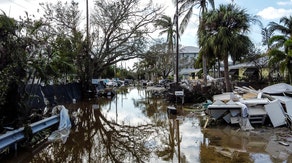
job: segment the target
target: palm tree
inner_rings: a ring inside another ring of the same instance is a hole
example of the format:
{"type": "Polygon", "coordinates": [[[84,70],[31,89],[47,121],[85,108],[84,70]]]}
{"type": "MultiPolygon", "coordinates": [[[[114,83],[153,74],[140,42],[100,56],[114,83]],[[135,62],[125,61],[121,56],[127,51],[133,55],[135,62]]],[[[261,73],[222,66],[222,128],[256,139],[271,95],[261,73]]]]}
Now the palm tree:
{"type": "Polygon", "coordinates": [[[283,73],[286,69],[288,72],[288,78],[290,83],[292,83],[292,16],[288,17],[282,17],[279,24],[274,22],[269,23],[269,30],[272,32],[276,31],[282,33],[282,35],[276,35],[272,36],[269,42],[271,46],[271,50],[268,53],[270,57],[270,61],[269,64],[272,64],[279,63],[280,67],[280,69],[283,73]],[[284,47],[284,51],[279,49],[284,47]]]}
{"type": "MultiPolygon", "coordinates": [[[[200,8],[200,13],[199,17],[200,21],[200,25],[199,29],[201,26],[204,30],[204,23],[202,20],[202,16],[207,10],[208,2],[212,7],[214,10],[215,6],[214,0],[181,0],[182,5],[180,6],[179,13],[180,13],[179,15],[186,11],[188,12],[184,15],[184,17],[182,21],[181,20],[180,28],[180,32],[183,33],[189,22],[191,17],[193,14],[193,9],[196,5],[197,6],[200,8]]],[[[207,81],[207,66],[206,55],[202,55],[205,54],[205,53],[200,53],[202,56],[203,68],[204,79],[204,83],[208,82],[207,81]]],[[[199,43],[201,38],[199,36],[199,43]]],[[[199,46],[201,47],[200,43],[199,46]]]]}
{"type": "MultiPolygon", "coordinates": [[[[159,28],[161,30],[159,34],[161,35],[166,34],[167,36],[167,41],[166,39],[167,45],[167,52],[168,56],[172,56],[171,57],[173,62],[172,65],[175,65],[174,60],[175,62],[174,49],[174,42],[173,38],[175,31],[174,26],[174,22],[173,24],[172,18],[166,15],[162,15],[161,17],[154,22],[154,26],[159,28]]],[[[173,70],[175,70],[175,67],[173,67],[173,70]]]]}
{"type": "Polygon", "coordinates": [[[270,48],[270,42],[269,41],[273,35],[273,32],[268,29],[270,28],[266,27],[261,27],[262,41],[264,46],[265,44],[267,46],[267,50],[270,50],[271,46],[270,48]]]}
{"type": "Polygon", "coordinates": [[[168,46],[168,52],[169,54],[173,54],[173,37],[175,30],[174,30],[172,18],[166,15],[162,15],[161,17],[154,22],[154,26],[157,27],[159,27],[161,31],[160,32],[159,34],[161,35],[166,34],[167,36],[167,41],[166,39],[168,46]]]}
{"type": "Polygon", "coordinates": [[[252,45],[250,40],[245,34],[249,31],[250,23],[256,21],[256,19],[247,14],[245,10],[239,8],[232,4],[226,5],[220,5],[218,9],[205,13],[203,17],[204,27],[203,31],[205,35],[201,37],[205,39],[201,43],[203,48],[206,46],[212,49],[214,54],[219,58],[223,58],[224,68],[224,75],[226,87],[227,92],[231,91],[231,84],[229,76],[228,59],[230,55],[234,59],[241,55],[241,56],[248,52],[247,48],[250,46],[247,45],[252,45]]]}
{"type": "MultiPolygon", "coordinates": [[[[213,9],[215,9],[215,5],[214,0],[180,0],[181,5],[179,9],[179,15],[180,15],[186,12],[186,14],[184,14],[184,16],[180,24],[180,33],[183,33],[189,22],[193,14],[193,10],[196,5],[199,9],[200,7],[200,16],[199,14],[200,22],[201,23],[202,16],[206,11],[207,13],[207,7],[209,3],[213,9]]],[[[176,3],[177,0],[175,0],[176,3]]]]}

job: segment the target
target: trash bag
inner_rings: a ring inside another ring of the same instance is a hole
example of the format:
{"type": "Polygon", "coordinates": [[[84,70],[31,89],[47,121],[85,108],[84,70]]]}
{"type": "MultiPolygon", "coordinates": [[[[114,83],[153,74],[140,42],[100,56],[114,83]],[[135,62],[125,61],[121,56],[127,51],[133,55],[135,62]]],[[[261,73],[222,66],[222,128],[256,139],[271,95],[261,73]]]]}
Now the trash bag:
{"type": "Polygon", "coordinates": [[[60,120],[58,130],[55,131],[51,133],[52,134],[48,137],[48,141],[62,141],[63,145],[64,144],[69,136],[71,127],[71,123],[70,118],[68,112],[68,110],[62,105],[57,107],[60,108],[61,108],[60,115],[60,120]]]}
{"type": "Polygon", "coordinates": [[[63,105],[61,106],[62,108],[60,112],[60,121],[59,125],[58,130],[61,130],[67,128],[65,129],[71,128],[71,123],[68,111],[63,105]]]}

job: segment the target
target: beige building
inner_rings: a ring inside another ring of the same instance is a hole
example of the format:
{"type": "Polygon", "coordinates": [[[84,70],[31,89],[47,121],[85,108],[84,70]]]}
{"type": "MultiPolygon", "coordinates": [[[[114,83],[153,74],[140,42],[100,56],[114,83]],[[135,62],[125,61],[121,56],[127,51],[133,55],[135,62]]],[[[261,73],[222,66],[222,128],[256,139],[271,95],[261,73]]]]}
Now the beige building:
{"type": "Polygon", "coordinates": [[[269,75],[270,69],[269,71],[268,64],[268,57],[263,57],[256,60],[252,61],[229,66],[229,74],[231,77],[231,78],[235,80],[242,79],[246,78],[252,80],[259,80],[262,78],[267,78],[269,75]]]}

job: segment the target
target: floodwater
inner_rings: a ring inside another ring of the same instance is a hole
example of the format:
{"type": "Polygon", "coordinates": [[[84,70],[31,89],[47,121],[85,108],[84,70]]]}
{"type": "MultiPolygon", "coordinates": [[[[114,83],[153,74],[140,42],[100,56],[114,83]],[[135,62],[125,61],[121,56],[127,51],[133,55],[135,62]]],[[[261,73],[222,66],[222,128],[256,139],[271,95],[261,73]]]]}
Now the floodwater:
{"type": "Polygon", "coordinates": [[[167,111],[168,104],[163,98],[151,97],[151,94],[144,89],[130,88],[121,89],[114,98],[99,98],[67,105],[66,106],[70,113],[77,112],[76,125],[71,128],[70,134],[66,141],[47,142],[32,150],[21,151],[15,154],[3,162],[54,162],[58,163],[69,162],[83,163],[88,162],[95,162],[99,163],[112,162],[126,162],[175,163],[183,163],[242,162],[291,162],[292,158],[287,153],[286,148],[268,137],[280,132],[282,137],[289,138],[290,136],[288,132],[281,132],[284,129],[275,130],[262,127],[251,132],[245,132],[238,130],[239,126],[224,126],[210,127],[203,129],[205,118],[204,112],[196,111],[182,110],[178,116],[168,116],[167,111]]]}

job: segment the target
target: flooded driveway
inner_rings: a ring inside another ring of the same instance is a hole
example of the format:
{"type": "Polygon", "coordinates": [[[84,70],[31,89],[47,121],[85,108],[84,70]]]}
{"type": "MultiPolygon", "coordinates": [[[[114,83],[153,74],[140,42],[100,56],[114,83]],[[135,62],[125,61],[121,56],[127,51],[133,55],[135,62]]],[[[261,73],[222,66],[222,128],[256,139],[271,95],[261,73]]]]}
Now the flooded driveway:
{"type": "Polygon", "coordinates": [[[105,162],[149,162],[153,163],[168,162],[194,163],[227,162],[292,162],[292,157],[288,154],[292,144],[280,144],[275,140],[280,140],[288,143],[292,142],[291,133],[287,128],[282,128],[276,129],[265,127],[260,127],[253,131],[247,132],[240,131],[238,126],[223,126],[211,127],[203,130],[201,126],[204,126],[204,113],[200,111],[190,111],[185,110],[181,111],[181,115],[173,116],[167,115],[167,107],[169,104],[162,98],[151,97],[151,94],[144,89],[130,88],[119,90],[117,95],[113,98],[99,98],[67,105],[65,106],[71,114],[77,114],[76,125],[72,127],[71,132],[66,141],[60,142],[46,143],[32,150],[27,150],[17,153],[15,157],[12,157],[5,161],[12,162],[105,162]]]}

